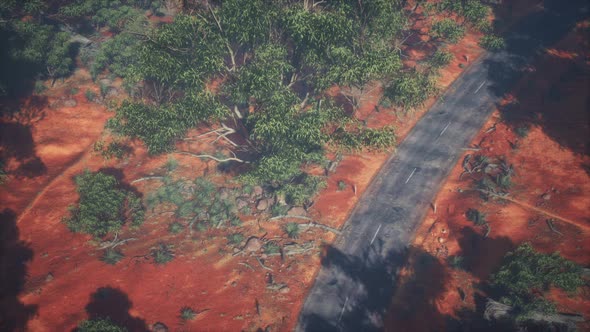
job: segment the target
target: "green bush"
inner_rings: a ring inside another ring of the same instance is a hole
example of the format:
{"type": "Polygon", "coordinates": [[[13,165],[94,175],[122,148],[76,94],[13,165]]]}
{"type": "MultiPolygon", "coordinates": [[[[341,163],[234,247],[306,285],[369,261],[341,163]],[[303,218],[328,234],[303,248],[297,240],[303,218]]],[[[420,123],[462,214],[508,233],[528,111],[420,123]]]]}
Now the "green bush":
{"type": "Polygon", "coordinates": [[[493,35],[485,35],[480,39],[479,44],[482,47],[490,51],[498,51],[504,49],[506,46],[505,40],[501,37],[493,35]]]}
{"type": "Polygon", "coordinates": [[[121,229],[124,223],[130,219],[132,225],[137,226],[143,222],[143,207],[139,198],[133,193],[121,188],[119,183],[113,176],[100,172],[92,173],[87,170],[75,178],[78,193],[80,198],[78,204],[70,208],[70,216],[63,219],[71,231],[86,233],[98,238],[106,235],[111,232],[115,232],[121,229]],[[128,213],[132,218],[126,217],[128,213]]]}
{"type": "Polygon", "coordinates": [[[492,284],[503,296],[500,301],[513,307],[519,320],[525,320],[530,313],[534,311],[547,314],[555,312],[555,305],[543,297],[551,287],[557,287],[571,294],[584,285],[585,283],[582,277],[582,267],[562,257],[559,253],[547,254],[536,252],[529,242],[521,245],[514,251],[507,254],[502,265],[497,273],[493,274],[491,278],[492,284]]]}
{"type": "Polygon", "coordinates": [[[347,183],[341,180],[339,180],[337,184],[338,191],[342,191],[346,189],[347,185],[345,184],[347,183]]]}
{"type": "Polygon", "coordinates": [[[451,43],[457,43],[464,35],[466,29],[453,20],[448,18],[446,18],[439,21],[437,21],[433,24],[431,29],[433,37],[446,40],[451,43]]]}
{"type": "Polygon", "coordinates": [[[120,261],[124,256],[120,251],[113,249],[110,248],[106,250],[100,260],[110,265],[114,265],[120,261]]]}
{"type": "Polygon", "coordinates": [[[438,48],[428,61],[429,66],[433,68],[434,69],[438,69],[446,66],[450,63],[453,58],[453,54],[448,51],[443,50],[438,48]]]}
{"type": "Polygon", "coordinates": [[[390,100],[396,105],[402,107],[410,109],[416,108],[422,106],[428,98],[435,95],[438,91],[435,80],[429,73],[417,71],[416,69],[410,70],[412,71],[405,72],[393,79],[391,83],[385,88],[384,96],[390,100]]]}
{"type": "Polygon", "coordinates": [[[169,233],[173,234],[177,234],[183,231],[184,230],[184,226],[182,223],[176,222],[172,222],[171,224],[170,222],[168,229],[169,233]]]}
{"type": "Polygon", "coordinates": [[[85,92],[85,96],[88,102],[94,102],[96,99],[97,95],[94,91],[90,90],[86,90],[85,92]]]}
{"type": "Polygon", "coordinates": [[[290,222],[286,224],[285,224],[283,228],[283,229],[287,235],[291,238],[295,239],[298,238],[300,229],[298,224],[294,222],[290,222]]]}
{"type": "Polygon", "coordinates": [[[471,221],[476,225],[481,226],[487,223],[485,214],[480,212],[479,210],[471,208],[467,210],[466,215],[467,219],[471,221]]]}
{"type": "Polygon", "coordinates": [[[312,197],[321,189],[325,188],[326,184],[325,180],[321,177],[313,176],[305,174],[303,180],[299,183],[290,183],[285,185],[280,189],[279,193],[284,194],[287,203],[294,205],[302,205],[309,202],[312,197]]]}
{"type": "Polygon", "coordinates": [[[519,137],[524,138],[528,136],[530,130],[530,126],[520,126],[515,129],[515,132],[519,137]]]}
{"type": "Polygon", "coordinates": [[[34,91],[36,94],[40,94],[47,90],[47,88],[44,83],[43,81],[37,80],[36,82],[35,80],[34,91]]]}
{"type": "Polygon", "coordinates": [[[448,264],[453,268],[456,269],[464,269],[464,267],[465,261],[463,256],[449,256],[447,259],[448,264]]]}
{"type": "Polygon", "coordinates": [[[276,203],[271,208],[271,216],[274,217],[286,215],[289,209],[289,206],[287,205],[276,203]]]}
{"type": "Polygon", "coordinates": [[[244,235],[241,233],[232,233],[234,234],[229,234],[227,237],[228,243],[234,246],[237,246],[241,244],[241,243],[244,239],[244,235]]]}
{"type": "Polygon", "coordinates": [[[180,318],[185,321],[189,320],[193,320],[196,316],[196,313],[192,308],[188,307],[182,307],[180,311],[180,318]]]}
{"type": "Polygon", "coordinates": [[[115,324],[108,318],[97,318],[95,319],[85,320],[80,323],[79,324],[76,330],[78,332],[127,332],[128,330],[115,324]]]}
{"type": "Polygon", "coordinates": [[[268,241],[270,242],[266,242],[263,246],[264,253],[269,254],[273,254],[280,253],[281,249],[280,245],[273,241],[268,241]]]}
{"type": "Polygon", "coordinates": [[[169,245],[168,245],[164,243],[159,243],[157,248],[153,250],[152,250],[151,254],[153,258],[155,263],[158,264],[162,265],[167,263],[173,260],[174,259],[174,255],[169,245]]]}

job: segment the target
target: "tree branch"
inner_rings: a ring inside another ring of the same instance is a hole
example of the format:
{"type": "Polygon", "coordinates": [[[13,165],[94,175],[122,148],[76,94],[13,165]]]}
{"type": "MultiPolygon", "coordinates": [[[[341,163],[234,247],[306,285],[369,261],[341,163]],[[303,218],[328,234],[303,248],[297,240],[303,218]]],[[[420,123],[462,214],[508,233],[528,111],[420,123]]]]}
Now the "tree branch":
{"type": "Polygon", "coordinates": [[[200,158],[206,158],[211,159],[218,162],[223,162],[234,161],[242,163],[249,163],[249,162],[235,157],[222,159],[217,158],[211,155],[205,154],[197,154],[186,151],[175,151],[174,153],[180,154],[187,155],[200,158]]]}

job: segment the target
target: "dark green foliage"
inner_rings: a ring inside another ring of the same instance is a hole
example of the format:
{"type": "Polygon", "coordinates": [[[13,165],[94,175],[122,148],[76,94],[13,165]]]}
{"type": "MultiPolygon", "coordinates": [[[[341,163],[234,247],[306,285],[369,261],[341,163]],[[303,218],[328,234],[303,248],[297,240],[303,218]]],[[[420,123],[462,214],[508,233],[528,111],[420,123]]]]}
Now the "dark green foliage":
{"type": "Polygon", "coordinates": [[[297,183],[290,183],[286,184],[281,188],[280,193],[285,194],[286,202],[293,205],[302,205],[309,202],[310,199],[321,189],[325,188],[326,184],[324,179],[320,177],[304,174],[303,176],[304,178],[297,183]]]}
{"type": "Polygon", "coordinates": [[[143,207],[140,200],[136,195],[121,188],[115,177],[100,172],[92,173],[88,170],[75,178],[78,193],[80,197],[78,205],[71,208],[71,216],[63,220],[72,231],[86,233],[98,237],[103,237],[109,233],[118,231],[129,218],[133,226],[139,226],[143,221],[143,207]]]}
{"type": "Polygon", "coordinates": [[[448,264],[453,268],[456,269],[462,269],[466,266],[463,265],[465,264],[464,261],[465,261],[463,256],[449,256],[447,259],[448,264]]]}
{"type": "Polygon", "coordinates": [[[300,229],[298,224],[294,222],[290,222],[286,224],[285,224],[283,228],[283,229],[287,235],[291,238],[295,239],[298,238],[300,229]]]}
{"type": "Polygon", "coordinates": [[[504,49],[506,46],[504,39],[498,36],[492,35],[485,35],[480,39],[479,43],[482,47],[490,51],[498,51],[504,49]]]}
{"type": "Polygon", "coordinates": [[[132,80],[130,69],[134,65],[139,61],[137,53],[137,49],[140,44],[140,40],[136,37],[127,33],[121,33],[102,43],[94,56],[90,65],[90,73],[95,80],[105,69],[118,76],[132,80]]]}
{"type": "Polygon", "coordinates": [[[456,43],[463,37],[466,29],[450,18],[446,18],[435,22],[432,26],[431,30],[433,38],[441,39],[447,41],[451,43],[456,43]]]}
{"type": "Polygon", "coordinates": [[[181,319],[186,321],[188,320],[192,320],[196,317],[196,313],[192,308],[188,307],[182,307],[180,311],[180,317],[181,319]]]}
{"type": "Polygon", "coordinates": [[[428,61],[429,66],[434,69],[438,69],[443,67],[449,64],[453,58],[453,54],[445,50],[441,49],[437,49],[435,52],[428,61]]]}
{"type": "Polygon", "coordinates": [[[530,130],[530,126],[523,125],[525,126],[520,126],[515,129],[515,132],[519,137],[524,138],[527,136],[528,136],[530,130]]]}
{"type": "Polygon", "coordinates": [[[173,222],[169,224],[168,231],[172,234],[177,234],[183,231],[184,229],[184,225],[181,223],[177,222],[173,222]]]}
{"type": "Polygon", "coordinates": [[[396,140],[395,132],[393,127],[385,127],[381,129],[364,128],[360,127],[355,131],[343,129],[345,128],[340,128],[333,133],[332,140],[339,145],[351,150],[359,150],[365,147],[371,149],[381,150],[395,146],[396,140]]]}
{"type": "Polygon", "coordinates": [[[227,236],[228,243],[231,245],[236,246],[240,245],[240,244],[244,239],[244,235],[241,233],[232,233],[227,236]]]}
{"type": "Polygon", "coordinates": [[[345,184],[347,183],[341,180],[339,180],[337,184],[338,191],[342,191],[346,189],[347,185],[345,184]]]}
{"type": "Polygon", "coordinates": [[[551,287],[557,287],[569,293],[573,293],[584,284],[581,267],[559,255],[559,253],[545,254],[536,252],[530,243],[526,243],[506,255],[504,262],[497,273],[491,276],[492,285],[501,291],[504,295],[501,301],[506,304],[513,306],[517,312],[519,320],[527,319],[527,314],[533,311],[548,313],[555,312],[555,305],[543,297],[551,287]]]}
{"type": "Polygon", "coordinates": [[[437,91],[436,84],[432,76],[427,73],[420,72],[414,69],[403,73],[394,79],[389,86],[387,86],[384,92],[384,96],[392,101],[395,105],[410,109],[422,106],[428,98],[436,94],[437,91]]]}
{"type": "Polygon", "coordinates": [[[173,260],[174,259],[174,255],[169,245],[168,245],[164,243],[159,243],[157,248],[151,251],[151,255],[153,258],[155,263],[158,264],[162,265],[167,263],[173,260]]]}
{"type": "Polygon", "coordinates": [[[8,172],[6,171],[4,162],[1,159],[0,162],[0,185],[5,184],[8,178],[8,172]]]}
{"type": "Polygon", "coordinates": [[[439,12],[454,13],[464,18],[465,22],[469,23],[473,26],[483,31],[488,27],[488,23],[487,18],[490,11],[489,6],[485,4],[480,0],[442,0],[433,5],[435,9],[439,12]]]}
{"type": "Polygon", "coordinates": [[[94,102],[96,99],[97,95],[94,91],[90,90],[86,90],[85,92],[85,96],[88,102],[94,102]]]}
{"type": "Polygon", "coordinates": [[[55,35],[52,44],[46,59],[46,66],[49,77],[56,78],[68,76],[72,70],[73,61],[70,55],[70,46],[71,46],[69,33],[64,32],[60,32],[55,35]]]}
{"type": "Polygon", "coordinates": [[[269,254],[275,254],[280,253],[281,249],[280,245],[273,241],[268,241],[270,242],[266,242],[263,246],[264,253],[269,254]]]}
{"type": "Polygon", "coordinates": [[[78,332],[127,332],[127,329],[119,326],[114,323],[108,318],[97,318],[95,319],[85,320],[81,322],[76,330],[78,332]]]}
{"type": "Polygon", "coordinates": [[[105,250],[102,257],[101,256],[101,261],[111,265],[114,265],[120,261],[124,256],[120,251],[113,249],[108,248],[110,249],[105,250]]]}
{"type": "Polygon", "coordinates": [[[282,216],[286,215],[289,209],[289,207],[288,205],[278,204],[279,203],[275,204],[271,207],[271,216],[273,217],[282,216]]]}
{"type": "Polygon", "coordinates": [[[476,209],[471,209],[471,208],[467,210],[466,215],[467,219],[471,221],[476,225],[480,226],[486,224],[486,215],[478,210],[476,209]]]}
{"type": "Polygon", "coordinates": [[[217,104],[213,97],[207,94],[196,96],[191,100],[187,100],[182,103],[157,107],[144,104],[125,101],[117,110],[116,116],[108,121],[107,126],[115,132],[134,138],[138,138],[145,142],[150,153],[156,154],[168,151],[172,148],[172,143],[177,139],[182,137],[190,127],[194,126],[199,122],[221,116],[225,112],[217,104]]]}

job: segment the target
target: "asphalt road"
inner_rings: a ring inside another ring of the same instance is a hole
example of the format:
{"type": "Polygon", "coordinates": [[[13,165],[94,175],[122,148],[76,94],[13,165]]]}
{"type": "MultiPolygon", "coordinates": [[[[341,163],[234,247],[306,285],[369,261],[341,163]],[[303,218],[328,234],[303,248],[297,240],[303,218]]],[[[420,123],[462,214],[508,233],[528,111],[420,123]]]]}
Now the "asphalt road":
{"type": "Polygon", "coordinates": [[[506,34],[507,48],[504,52],[485,55],[470,66],[416,125],[383,167],[361,199],[344,227],[342,234],[328,250],[319,273],[303,307],[296,331],[375,331],[383,329],[383,316],[386,312],[393,294],[397,271],[403,265],[416,228],[423,219],[429,206],[451,169],[494,109],[495,104],[521,75],[523,68],[543,46],[551,45],[571,29],[576,22],[587,15],[586,1],[568,0],[567,2],[545,1],[545,9],[536,12],[523,19],[506,34]]]}

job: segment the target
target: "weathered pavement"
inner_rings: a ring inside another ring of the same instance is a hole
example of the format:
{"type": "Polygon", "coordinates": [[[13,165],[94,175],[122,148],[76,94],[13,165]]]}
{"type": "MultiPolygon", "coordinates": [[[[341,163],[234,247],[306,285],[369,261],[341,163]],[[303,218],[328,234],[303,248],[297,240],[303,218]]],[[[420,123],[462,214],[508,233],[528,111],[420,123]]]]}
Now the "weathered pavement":
{"type": "Polygon", "coordinates": [[[383,167],[360,201],[344,227],[343,233],[333,246],[329,247],[314,285],[307,297],[298,322],[297,331],[374,331],[383,329],[382,318],[391,302],[397,271],[403,265],[416,228],[423,218],[429,205],[446,177],[460,156],[494,109],[495,104],[520,75],[522,68],[542,47],[551,45],[571,29],[576,22],[587,15],[586,1],[568,0],[567,2],[545,1],[545,7],[525,18],[506,35],[507,49],[500,53],[486,55],[473,64],[449,89],[417,124],[383,167]]]}

